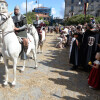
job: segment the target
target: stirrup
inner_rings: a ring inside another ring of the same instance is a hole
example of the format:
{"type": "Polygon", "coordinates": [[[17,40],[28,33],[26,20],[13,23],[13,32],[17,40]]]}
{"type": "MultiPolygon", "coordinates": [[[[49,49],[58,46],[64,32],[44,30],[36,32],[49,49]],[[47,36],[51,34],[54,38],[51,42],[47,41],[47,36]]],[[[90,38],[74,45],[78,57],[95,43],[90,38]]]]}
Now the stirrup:
{"type": "Polygon", "coordinates": [[[26,60],[27,58],[27,56],[24,50],[23,50],[21,54],[21,58],[22,60],[26,60]]]}

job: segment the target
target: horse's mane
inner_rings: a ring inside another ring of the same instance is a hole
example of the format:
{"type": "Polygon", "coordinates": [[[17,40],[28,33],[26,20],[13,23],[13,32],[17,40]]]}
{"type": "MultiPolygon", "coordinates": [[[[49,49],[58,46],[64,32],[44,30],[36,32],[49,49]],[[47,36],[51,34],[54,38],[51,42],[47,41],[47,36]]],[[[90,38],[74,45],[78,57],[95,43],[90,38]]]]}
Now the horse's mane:
{"type": "Polygon", "coordinates": [[[15,26],[12,18],[10,14],[10,18],[8,20],[10,21],[10,25],[12,26],[13,30],[15,26]]]}
{"type": "Polygon", "coordinates": [[[3,28],[5,29],[10,26],[10,28],[14,29],[14,25],[15,26],[12,18],[10,13],[7,12],[7,17],[9,17],[5,23],[4,24],[3,28]]]}

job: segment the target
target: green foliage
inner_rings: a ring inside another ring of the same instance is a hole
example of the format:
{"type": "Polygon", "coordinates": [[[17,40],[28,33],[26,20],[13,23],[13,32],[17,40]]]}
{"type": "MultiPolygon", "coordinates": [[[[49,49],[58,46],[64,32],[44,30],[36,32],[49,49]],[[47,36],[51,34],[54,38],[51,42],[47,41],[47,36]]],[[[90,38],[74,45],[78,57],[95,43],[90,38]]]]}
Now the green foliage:
{"type": "Polygon", "coordinates": [[[43,20],[43,17],[38,18],[41,20],[43,20]]]}
{"type": "MultiPolygon", "coordinates": [[[[27,15],[27,23],[29,24],[33,24],[33,21],[36,20],[36,16],[34,12],[28,12],[27,15]]],[[[44,21],[46,25],[49,25],[49,22],[48,21],[44,21]]],[[[41,20],[43,20],[43,17],[38,18],[41,20]]],[[[25,15],[25,14],[24,13],[24,15],[25,15]]]]}
{"type": "Polygon", "coordinates": [[[44,23],[48,26],[49,26],[49,22],[44,20],[44,23]]]}
{"type": "Polygon", "coordinates": [[[99,24],[100,22],[100,17],[96,17],[96,23],[99,24]]]}
{"type": "Polygon", "coordinates": [[[28,12],[27,15],[27,23],[29,24],[33,24],[33,20],[36,20],[36,17],[34,12],[28,12]]]}
{"type": "MultiPolygon", "coordinates": [[[[74,16],[70,17],[72,18],[66,19],[64,24],[67,25],[73,25],[84,24],[85,22],[85,16],[82,14],[74,16]]],[[[90,15],[87,15],[86,18],[86,22],[89,23],[90,22],[90,18],[94,16],[90,15]]]]}

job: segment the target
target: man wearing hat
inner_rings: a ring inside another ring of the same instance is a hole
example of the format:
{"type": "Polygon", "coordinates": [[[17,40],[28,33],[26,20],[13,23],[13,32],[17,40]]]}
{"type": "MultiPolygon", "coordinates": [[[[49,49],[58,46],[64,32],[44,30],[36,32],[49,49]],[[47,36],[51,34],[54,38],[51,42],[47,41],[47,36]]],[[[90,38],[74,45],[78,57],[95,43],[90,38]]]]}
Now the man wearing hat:
{"type": "Polygon", "coordinates": [[[85,33],[84,34],[82,46],[83,47],[82,52],[82,60],[83,58],[82,65],[83,67],[87,72],[90,67],[88,64],[89,61],[94,62],[95,60],[95,56],[98,48],[99,38],[99,32],[94,28],[94,24],[89,23],[88,25],[87,23],[87,29],[85,33]]]}
{"type": "Polygon", "coordinates": [[[14,12],[15,16],[13,16],[13,20],[15,25],[15,29],[14,29],[17,36],[21,37],[23,41],[23,46],[22,55],[22,59],[25,60],[26,60],[26,53],[28,48],[28,44],[27,33],[26,29],[28,28],[26,26],[27,22],[26,17],[24,15],[20,14],[20,11],[19,6],[17,6],[14,8],[14,12]]]}

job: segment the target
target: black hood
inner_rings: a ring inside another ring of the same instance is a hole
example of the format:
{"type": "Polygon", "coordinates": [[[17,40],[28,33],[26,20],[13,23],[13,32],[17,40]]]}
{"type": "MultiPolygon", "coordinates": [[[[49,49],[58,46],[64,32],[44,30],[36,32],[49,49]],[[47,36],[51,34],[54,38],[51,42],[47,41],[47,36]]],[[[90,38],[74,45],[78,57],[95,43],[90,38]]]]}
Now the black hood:
{"type": "Polygon", "coordinates": [[[85,33],[89,35],[94,35],[98,33],[98,31],[94,29],[95,30],[86,30],[86,32],[85,33]]]}

